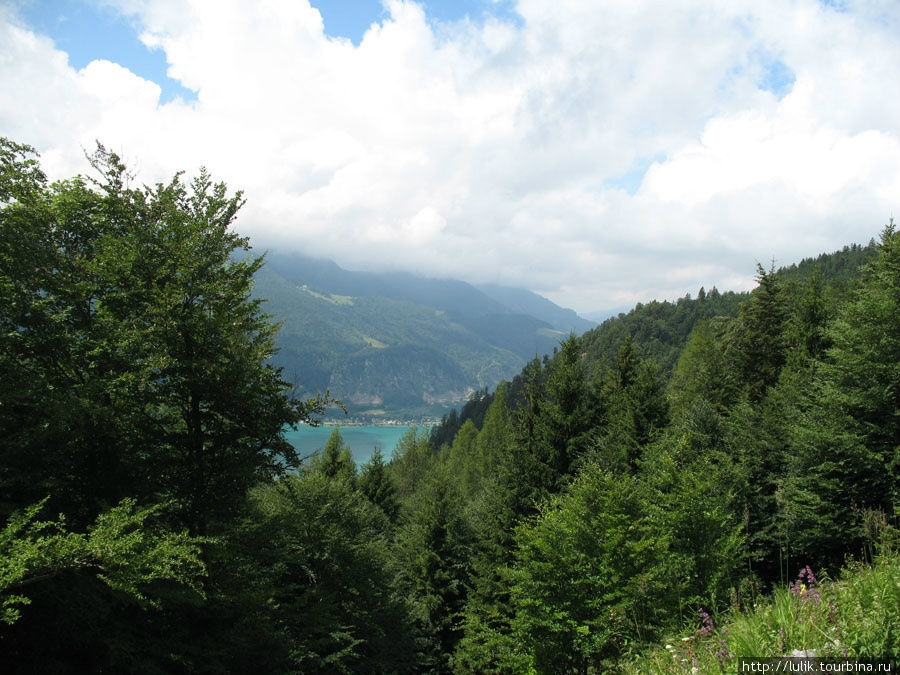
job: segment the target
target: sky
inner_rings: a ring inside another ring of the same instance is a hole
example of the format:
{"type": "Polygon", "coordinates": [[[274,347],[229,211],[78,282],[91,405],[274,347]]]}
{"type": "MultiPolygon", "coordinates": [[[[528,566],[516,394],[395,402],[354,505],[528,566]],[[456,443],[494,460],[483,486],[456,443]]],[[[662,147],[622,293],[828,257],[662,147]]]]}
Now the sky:
{"type": "Polygon", "coordinates": [[[696,294],[699,288],[752,289],[757,262],[779,266],[875,238],[900,205],[900,1],[891,0],[424,0],[0,0],[0,135],[35,146],[53,179],[90,171],[83,155],[99,141],[122,156],[143,183],[165,181],[179,170],[194,174],[201,166],[248,198],[235,227],[259,249],[295,250],[359,270],[402,269],[433,276],[526,287],[583,313],[696,294]]]}

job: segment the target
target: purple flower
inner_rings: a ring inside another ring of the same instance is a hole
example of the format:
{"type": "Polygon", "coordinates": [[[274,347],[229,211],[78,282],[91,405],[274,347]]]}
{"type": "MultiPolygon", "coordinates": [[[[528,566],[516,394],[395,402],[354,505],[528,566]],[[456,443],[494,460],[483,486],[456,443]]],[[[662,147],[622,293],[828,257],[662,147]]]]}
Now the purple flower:
{"type": "Polygon", "coordinates": [[[821,600],[821,593],[817,579],[808,565],[801,569],[795,582],[790,583],[789,587],[792,595],[800,597],[804,601],[811,601],[816,603],[821,600]]]}
{"type": "Polygon", "coordinates": [[[697,630],[697,634],[701,636],[708,636],[714,632],[714,627],[713,622],[709,614],[704,610],[700,608],[699,613],[701,621],[701,627],[697,630]]]}
{"type": "Polygon", "coordinates": [[[724,642],[720,642],[721,647],[715,654],[721,666],[724,667],[726,661],[730,660],[731,656],[727,646],[724,642]]]}

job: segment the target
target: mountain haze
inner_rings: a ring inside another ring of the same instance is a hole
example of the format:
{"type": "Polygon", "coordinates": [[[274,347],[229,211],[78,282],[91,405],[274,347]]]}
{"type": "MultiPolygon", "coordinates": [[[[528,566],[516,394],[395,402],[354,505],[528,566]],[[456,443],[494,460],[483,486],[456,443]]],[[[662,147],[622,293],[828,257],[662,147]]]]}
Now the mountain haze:
{"type": "Polygon", "coordinates": [[[489,297],[502,304],[511,311],[535,317],[545,321],[558,330],[580,334],[596,326],[597,324],[580,316],[573,310],[561,307],[546,298],[526,289],[502,286],[494,284],[481,284],[476,287],[489,297]]]}
{"type": "Polygon", "coordinates": [[[473,391],[512,377],[529,358],[551,352],[570,331],[580,332],[594,324],[527,290],[490,286],[482,289],[458,280],[429,279],[402,272],[373,273],[344,270],[332,261],[319,260],[296,254],[269,253],[266,264],[256,277],[255,295],[266,300],[265,310],[283,322],[278,337],[279,352],[273,360],[284,369],[284,376],[300,390],[310,394],[327,389],[346,404],[351,413],[393,416],[432,414],[466,399],[473,391]]]}
{"type": "Polygon", "coordinates": [[[404,272],[385,272],[381,273],[345,270],[332,261],[317,259],[298,254],[275,253],[271,252],[266,256],[267,267],[288,281],[297,284],[304,284],[340,295],[359,297],[381,297],[430,307],[463,316],[476,316],[509,312],[507,307],[465,282],[445,279],[431,279],[404,272]]]}

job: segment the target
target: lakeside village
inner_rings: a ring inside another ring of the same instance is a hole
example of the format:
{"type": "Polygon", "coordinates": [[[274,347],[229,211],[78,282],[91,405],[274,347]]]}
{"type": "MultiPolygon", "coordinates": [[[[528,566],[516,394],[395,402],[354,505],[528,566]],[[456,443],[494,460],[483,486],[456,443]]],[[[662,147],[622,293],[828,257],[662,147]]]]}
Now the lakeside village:
{"type": "MultiPolygon", "coordinates": [[[[416,426],[422,428],[430,428],[440,423],[441,419],[432,415],[405,419],[390,419],[371,415],[357,414],[338,417],[327,417],[319,420],[319,426],[356,427],[376,426],[395,427],[407,427],[416,426]]],[[[305,423],[301,426],[311,426],[305,423]]]]}

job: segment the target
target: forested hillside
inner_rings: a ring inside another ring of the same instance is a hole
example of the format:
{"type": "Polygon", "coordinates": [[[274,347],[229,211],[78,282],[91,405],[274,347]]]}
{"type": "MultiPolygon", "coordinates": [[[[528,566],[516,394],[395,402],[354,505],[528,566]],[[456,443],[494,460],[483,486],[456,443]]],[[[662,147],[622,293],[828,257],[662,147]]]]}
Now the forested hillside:
{"type": "Polygon", "coordinates": [[[305,396],[329,389],[352,413],[407,418],[438,414],[465,400],[473,390],[494,386],[502,379],[511,379],[533,355],[549,353],[572,328],[586,329],[594,324],[528,291],[493,286],[488,294],[464,282],[442,279],[427,279],[399,273],[350,272],[333,263],[285,253],[267,253],[266,264],[255,277],[255,296],[266,299],[266,310],[282,320],[274,361],[305,396]]]}
{"type": "MultiPolygon", "coordinates": [[[[652,358],[667,376],[671,373],[691,333],[699,323],[718,317],[737,317],[739,305],[748,297],[748,293],[721,292],[714,287],[708,291],[701,287],[694,298],[689,295],[674,301],[654,301],[638,304],[630,311],[608,319],[597,328],[586,332],[583,337],[583,346],[589,368],[611,363],[627,338],[631,338],[641,355],[652,358]]],[[[823,291],[827,296],[822,302],[830,306],[837,304],[847,292],[852,281],[858,278],[861,268],[876,252],[875,242],[864,247],[857,244],[845,246],[842,250],[828,253],[777,269],[775,273],[787,294],[794,295],[803,292],[799,287],[814,274],[822,275],[823,291]]]]}
{"type": "Polygon", "coordinates": [[[343,296],[290,284],[281,277],[260,272],[255,289],[257,296],[267,298],[266,309],[283,320],[274,361],[284,368],[285,375],[305,393],[330,390],[354,411],[377,410],[393,412],[403,409],[413,414],[429,410],[432,403],[447,405],[466,398],[471,389],[493,384],[517,371],[524,358],[511,351],[495,346],[433,308],[376,296],[343,296]]]}
{"type": "MultiPolygon", "coordinates": [[[[826,266],[792,276],[758,268],[758,286],[731,310],[728,294],[636,308],[628,325],[655,327],[624,338],[611,359],[601,333],[566,337],[552,357],[532,360],[509,384],[475,394],[441,444],[413,429],[389,459],[376,452],[363,467],[355,466],[337,428],[320,455],[302,463],[281,433],[290,425],[315,420],[329,401],[297,398],[284,373],[271,364],[277,329],[250,288],[264,263],[232,229],[243,200],[203,171],[194,179],[136,188],[120,158],[100,146],[91,157],[91,176],[49,184],[31,148],[0,138],[0,671],[7,673],[139,672],[144,673],[595,673],[646,667],[661,662],[657,641],[681,634],[718,650],[676,664],[729,671],[758,644],[712,632],[728,616],[738,637],[756,620],[777,654],[809,646],[807,632],[764,620],[771,588],[795,580],[797,601],[775,594],[779,616],[813,617],[827,636],[815,643],[847,654],[900,659],[900,597],[895,584],[900,465],[900,234],[889,224],[874,247],[848,251],[868,264],[834,284],[826,266]],[[858,561],[837,587],[819,587],[853,558],[878,563],[869,571],[858,561]],[[676,350],[670,369],[651,357],[676,350]]],[[[338,308],[345,299],[328,295],[321,301],[338,308]]]]}
{"type": "MultiPolygon", "coordinates": [[[[578,338],[571,336],[551,359],[535,360],[518,376],[491,395],[484,391],[432,432],[431,472],[442,485],[447,512],[464,514],[441,543],[439,560],[455,549],[471,552],[433,574],[467,590],[447,611],[460,617],[455,634],[441,637],[446,668],[461,672],[598,672],[629,662],[644,647],[672,633],[712,635],[712,619],[754,603],[770,585],[791,581],[806,567],[836,575],[847,558],[866,557],[897,535],[897,409],[899,336],[900,236],[890,225],[878,245],[855,246],[777,271],[758,267],[758,286],[750,295],[701,291],[697,298],[641,305],[578,338]]],[[[851,636],[842,653],[898,657],[900,641],[890,633],[864,638],[855,618],[822,623],[851,636]]],[[[724,633],[708,662],[725,669],[737,657],[760,653],[727,651],[724,633]]],[[[781,655],[804,647],[805,633],[782,626],[781,655]]],[[[899,594],[871,610],[880,617],[900,616],[899,594]]],[[[394,461],[393,469],[405,477],[407,460],[405,454],[394,461]]]]}
{"type": "Polygon", "coordinates": [[[721,316],[726,317],[735,317],[740,304],[747,296],[731,291],[721,293],[714,287],[707,293],[702,287],[694,300],[689,295],[674,302],[664,301],[652,301],[645,304],[639,303],[629,312],[607,319],[597,328],[584,335],[583,346],[589,368],[600,368],[613,360],[628,338],[634,342],[642,356],[652,357],[665,373],[671,373],[681,351],[695,326],[700,322],[721,316]]]}
{"type": "MultiPolygon", "coordinates": [[[[584,367],[589,377],[597,376],[614,363],[621,349],[629,342],[629,348],[643,358],[651,359],[667,382],[694,329],[703,322],[714,325],[737,316],[740,305],[751,296],[747,293],[719,292],[714,286],[708,293],[702,286],[694,299],[689,295],[674,301],[655,301],[638,304],[631,310],[609,318],[581,336],[584,367]]],[[[777,269],[774,274],[781,282],[785,294],[794,296],[803,293],[803,285],[816,276],[814,283],[822,285],[823,305],[833,306],[842,302],[865,265],[878,250],[874,241],[866,246],[849,245],[838,251],[803,260],[799,263],[777,269]]],[[[432,441],[439,447],[445,443],[450,443],[463,424],[471,418],[478,428],[492,399],[492,393],[486,390],[474,392],[464,406],[443,416],[442,424],[432,429],[432,441]]],[[[516,406],[523,398],[526,370],[516,375],[508,384],[508,394],[516,406]]],[[[540,370],[542,365],[535,361],[530,368],[540,370]]]]}

